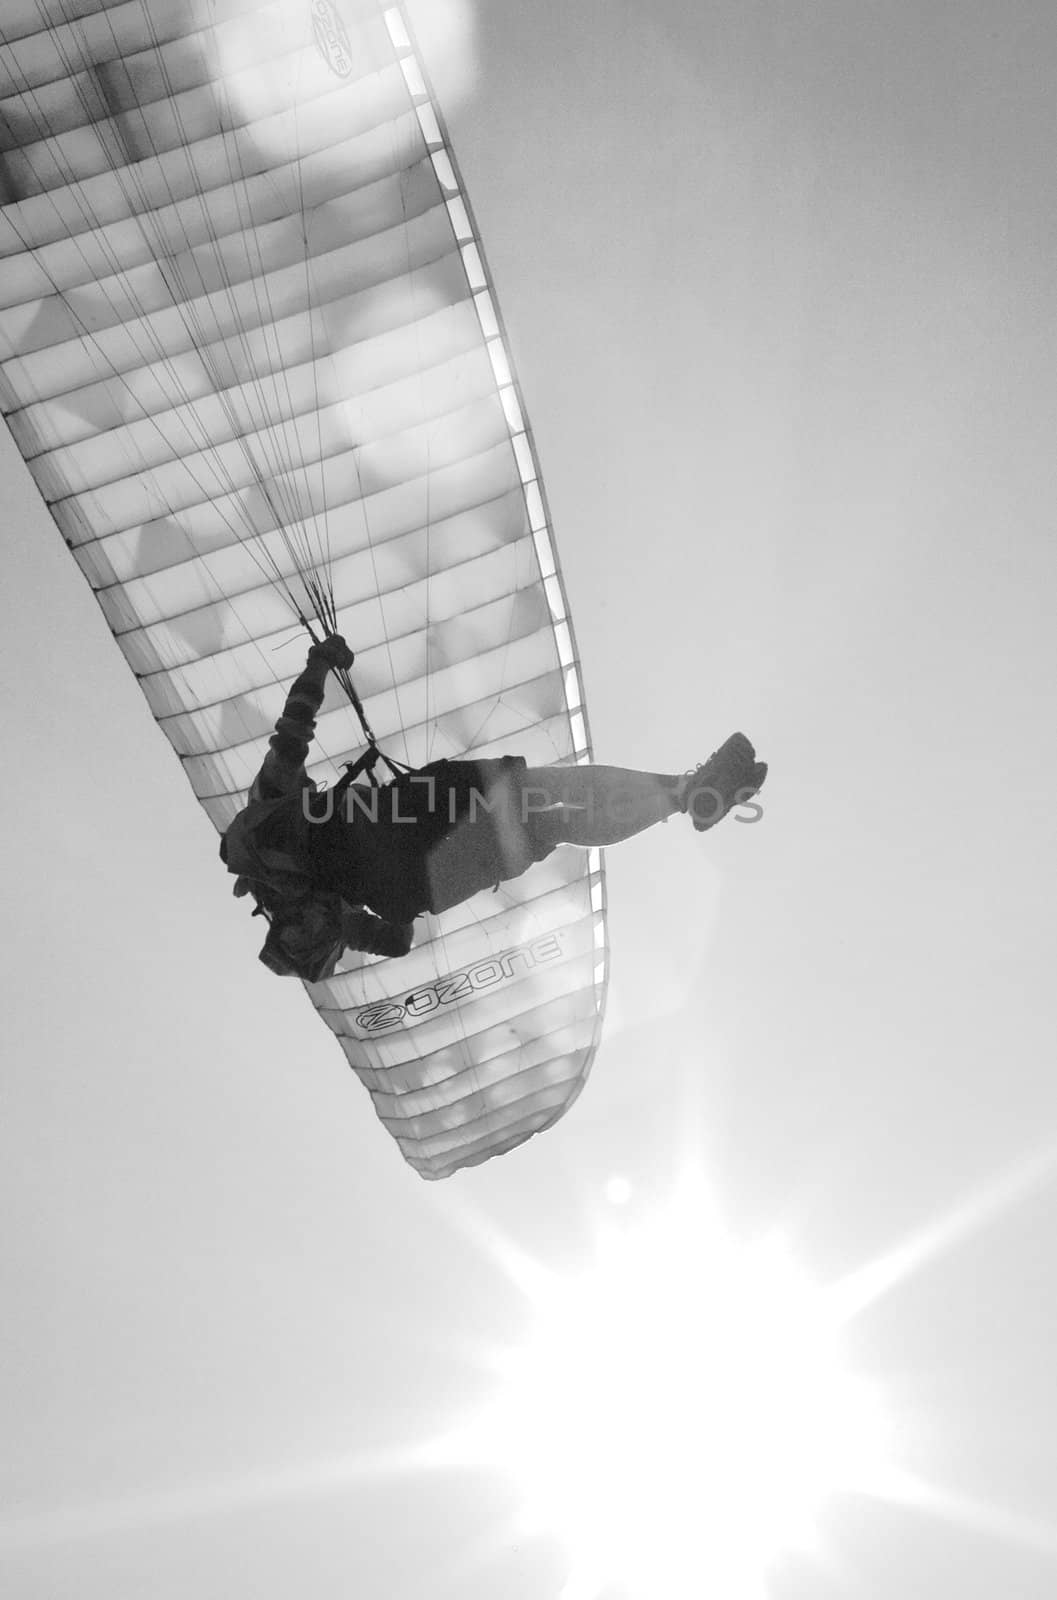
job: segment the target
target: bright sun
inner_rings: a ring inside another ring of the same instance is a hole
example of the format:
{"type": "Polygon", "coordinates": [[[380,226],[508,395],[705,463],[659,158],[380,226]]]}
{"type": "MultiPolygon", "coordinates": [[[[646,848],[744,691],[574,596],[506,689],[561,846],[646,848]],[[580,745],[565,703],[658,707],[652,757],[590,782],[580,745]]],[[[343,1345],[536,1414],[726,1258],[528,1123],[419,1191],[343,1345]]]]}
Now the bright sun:
{"type": "Polygon", "coordinates": [[[563,1539],[572,1569],[564,1600],[588,1600],[613,1584],[636,1596],[721,1594],[725,1600],[756,1600],[764,1591],[765,1573],[784,1549],[811,1546],[814,1519],[826,1498],[840,1491],[868,1491],[886,1476],[889,1432],[877,1396],[842,1361],[836,1303],[809,1283],[777,1241],[743,1247],[722,1232],[702,1195],[685,1188],[665,1209],[602,1234],[593,1266],[574,1280],[547,1278],[533,1290],[533,1323],[526,1344],[502,1358],[504,1382],[493,1410],[472,1429],[472,1454],[514,1474],[524,1496],[528,1523],[563,1539]]]}

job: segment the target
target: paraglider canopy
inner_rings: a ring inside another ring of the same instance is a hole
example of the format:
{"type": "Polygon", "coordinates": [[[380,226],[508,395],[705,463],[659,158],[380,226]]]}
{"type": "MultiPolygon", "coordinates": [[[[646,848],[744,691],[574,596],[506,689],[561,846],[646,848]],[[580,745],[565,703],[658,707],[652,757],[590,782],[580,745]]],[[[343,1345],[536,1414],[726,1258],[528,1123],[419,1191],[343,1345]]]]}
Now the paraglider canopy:
{"type": "MultiPolygon", "coordinates": [[[[530,433],[473,219],[401,10],[365,0],[278,6],[258,0],[176,0],[162,8],[139,0],[9,0],[1,20],[0,380],[9,427],[204,810],[222,830],[241,807],[296,667],[306,628],[343,633],[356,652],[355,678],[330,693],[319,722],[315,779],[332,781],[371,737],[410,767],[441,757],[519,752],[534,764],[588,759],[589,737],[576,651],[530,433]]],[[[436,1178],[510,1148],[556,1120],[580,1091],[598,1039],[605,985],[604,891],[599,853],[560,851],[526,878],[434,919],[400,967],[355,957],[310,995],[414,1167],[436,1178]]]]}

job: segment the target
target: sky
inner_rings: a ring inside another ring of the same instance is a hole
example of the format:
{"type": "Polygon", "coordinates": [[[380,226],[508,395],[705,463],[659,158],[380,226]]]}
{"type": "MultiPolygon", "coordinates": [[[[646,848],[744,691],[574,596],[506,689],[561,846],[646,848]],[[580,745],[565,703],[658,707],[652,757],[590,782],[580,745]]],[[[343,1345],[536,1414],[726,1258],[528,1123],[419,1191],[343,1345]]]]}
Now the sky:
{"type": "MultiPolygon", "coordinates": [[[[691,767],[738,727],[771,765],[761,822],[698,835],[676,821],[608,852],[612,989],[603,1043],[587,1089],[562,1123],[509,1156],[435,1186],[410,1172],[300,990],[259,967],[254,932],[217,869],[214,837],[6,436],[0,644],[5,689],[3,1075],[0,1096],[0,1589],[13,1600],[212,1596],[556,1600],[569,1590],[561,1540],[518,1523],[518,1485],[492,1463],[437,1461],[422,1446],[490,1402],[497,1352],[524,1337],[533,1270],[575,1279],[607,1230],[648,1220],[691,1166],[735,1242],[779,1235],[812,1283],[862,1291],[845,1331],[849,1362],[883,1395],[909,1494],[837,1493],[821,1509],[817,1554],[783,1556],[767,1579],[772,1600],[1049,1599],[1057,1581],[1057,1271],[1057,1149],[1053,657],[1057,242],[1053,165],[1057,18],[1048,4],[544,0],[411,8],[483,237],[536,439],[575,624],[598,759],[667,772],[691,767]]],[[[611,1377],[613,1409],[628,1405],[633,1373],[611,1377]]]]}

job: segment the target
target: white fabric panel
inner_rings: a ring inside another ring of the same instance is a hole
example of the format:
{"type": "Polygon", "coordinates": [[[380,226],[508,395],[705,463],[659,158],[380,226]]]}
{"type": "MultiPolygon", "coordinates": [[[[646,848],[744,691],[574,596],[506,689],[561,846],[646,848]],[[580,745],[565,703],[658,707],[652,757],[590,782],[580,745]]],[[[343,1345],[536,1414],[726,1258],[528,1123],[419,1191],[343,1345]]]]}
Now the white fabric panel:
{"type": "Polygon", "coordinates": [[[81,189],[73,198],[60,194],[8,205],[0,220],[0,254],[16,257],[6,272],[0,303],[14,303],[113,271],[115,261],[129,268],[150,260],[241,229],[240,213],[248,211],[265,223],[301,207],[307,211],[333,196],[350,194],[403,169],[400,154],[417,140],[418,120],[407,110],[389,124],[364,129],[351,138],[347,128],[336,127],[334,144],[254,174],[238,173],[243,206],[232,209],[229,178],[218,188],[195,191],[180,200],[163,193],[148,210],[137,209],[134,195],[112,181],[105,187],[108,200],[116,209],[116,216],[104,222],[81,189]],[[18,259],[28,234],[34,241],[34,257],[18,259]]]}
{"type": "Polygon", "coordinates": [[[349,363],[337,357],[321,375],[313,363],[285,368],[277,382],[230,388],[167,414],[105,431],[76,445],[52,451],[34,461],[33,472],[43,495],[56,499],[58,491],[79,494],[145,473],[158,481],[160,468],[170,463],[193,471],[197,482],[205,482],[211,466],[220,480],[233,484],[253,461],[270,465],[294,449],[299,459],[312,461],[400,433],[413,406],[430,419],[455,413],[472,400],[493,396],[494,388],[486,355],[477,347],[434,366],[431,351],[424,345],[421,364],[413,374],[349,398],[349,363]],[[300,445],[290,436],[301,435],[300,445]]]}
{"type": "MultiPolygon", "coordinates": [[[[221,233],[210,226],[203,242],[168,241],[144,218],[138,225],[152,258],[140,264],[123,263],[108,249],[96,274],[88,276],[88,252],[67,268],[65,284],[50,280],[20,302],[0,312],[0,340],[25,352],[120,325],[135,337],[135,318],[151,318],[140,334],[145,349],[156,336],[154,314],[177,303],[211,333],[226,331],[215,311],[229,312],[231,289],[246,282],[253,284],[253,304],[280,315],[287,281],[276,276],[286,266],[301,270],[299,303],[308,298],[304,277],[304,234],[301,213],[251,227],[237,188],[221,192],[226,225],[221,233]]],[[[312,292],[325,286],[322,257],[335,253],[330,275],[343,289],[354,282],[363,262],[374,262],[364,249],[355,254],[352,247],[402,227],[440,203],[435,178],[429,163],[422,163],[410,172],[381,180],[316,208],[310,226],[316,263],[312,292]]],[[[439,224],[431,235],[447,244],[446,230],[439,224]]],[[[238,324],[241,333],[247,307],[244,298],[238,324]]]]}
{"type": "MultiPolygon", "coordinates": [[[[237,347],[216,343],[201,356],[196,352],[126,374],[85,385],[56,398],[9,413],[7,422],[27,458],[54,449],[104,437],[109,430],[124,425],[139,449],[175,426],[197,428],[197,443],[205,436],[192,413],[215,393],[209,373],[226,372],[232,377],[236,394],[245,391],[248,337],[237,347]]],[[[479,329],[472,301],[455,302],[402,326],[394,325],[378,336],[364,335],[364,297],[360,297],[354,317],[348,297],[340,303],[342,310],[331,318],[331,308],[298,314],[260,344],[254,367],[266,390],[280,363],[290,384],[304,371],[313,371],[313,346],[328,342],[334,361],[318,376],[326,399],[336,398],[336,374],[340,372],[345,396],[374,390],[418,371],[421,366],[437,366],[479,344],[479,329]],[[337,330],[324,340],[329,325],[337,330]]]]}
{"type": "MultiPolygon", "coordinates": [[[[4,0],[0,20],[0,396],[12,433],[198,798],[219,829],[238,811],[303,657],[307,575],[323,581],[357,659],[354,675],[374,730],[394,757],[415,765],[440,756],[522,754],[534,765],[587,757],[582,688],[533,451],[471,213],[417,66],[374,0],[4,0]]],[[[350,955],[337,975],[309,992],[411,1165],[434,1179],[512,1148],[559,1117],[581,1089],[597,1043],[604,992],[604,895],[598,854],[561,849],[521,878],[421,924],[416,949],[398,963],[350,955]]],[[[334,683],[319,719],[310,772],[329,781],[363,736],[334,683]]]]}
{"type": "MultiPolygon", "coordinates": [[[[425,481],[432,471],[461,462],[489,448],[504,436],[505,422],[497,396],[492,395],[444,416],[440,427],[428,418],[395,434],[358,444],[344,410],[320,412],[318,430],[311,419],[298,419],[280,436],[280,456],[268,455],[275,441],[269,432],[210,450],[188,453],[184,459],[109,481],[96,490],[48,498],[53,515],[74,543],[77,533],[97,536],[161,517],[173,519],[207,501],[226,501],[233,531],[239,537],[260,533],[279,511],[287,514],[291,506],[307,515],[323,482],[328,501],[331,483],[344,498],[360,498],[417,478],[425,481]],[[283,459],[288,450],[295,452],[290,463],[283,459]],[[320,461],[328,462],[328,470],[320,472],[320,461]]],[[[29,463],[35,476],[45,477],[45,458],[29,463]]]]}

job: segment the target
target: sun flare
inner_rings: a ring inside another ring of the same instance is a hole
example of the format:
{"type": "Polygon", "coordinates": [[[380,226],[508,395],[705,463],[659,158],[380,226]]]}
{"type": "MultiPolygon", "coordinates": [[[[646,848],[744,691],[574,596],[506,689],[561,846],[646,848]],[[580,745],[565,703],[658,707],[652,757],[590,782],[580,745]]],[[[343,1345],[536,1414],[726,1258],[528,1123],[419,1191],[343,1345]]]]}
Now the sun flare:
{"type": "Polygon", "coordinates": [[[746,1247],[725,1234],[699,1193],[684,1192],[646,1219],[606,1229],[590,1269],[573,1279],[547,1278],[533,1290],[533,1319],[527,1341],[502,1359],[503,1382],[493,1408],[473,1427],[473,1455],[507,1471],[519,1485],[528,1526],[561,1539],[571,1569],[564,1600],[587,1600],[614,1583],[631,1595],[677,1597],[721,1592],[725,1600],[754,1600],[764,1592],[766,1572],[786,1549],[811,1547],[814,1522],[825,1500],[839,1492],[867,1491],[887,1475],[889,1441],[885,1415],[874,1388],[849,1370],[841,1353],[839,1319],[831,1298],[811,1284],[774,1238],[746,1247]]]}

